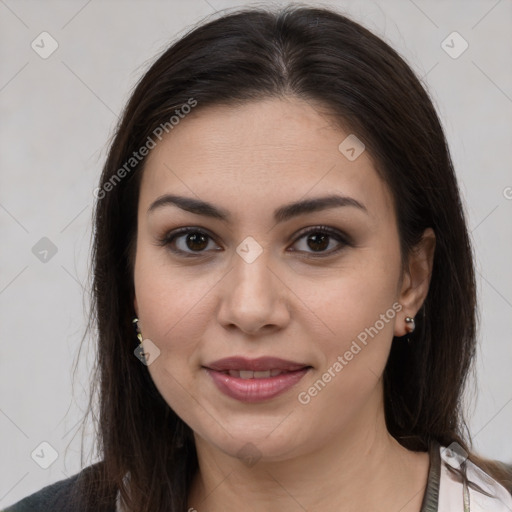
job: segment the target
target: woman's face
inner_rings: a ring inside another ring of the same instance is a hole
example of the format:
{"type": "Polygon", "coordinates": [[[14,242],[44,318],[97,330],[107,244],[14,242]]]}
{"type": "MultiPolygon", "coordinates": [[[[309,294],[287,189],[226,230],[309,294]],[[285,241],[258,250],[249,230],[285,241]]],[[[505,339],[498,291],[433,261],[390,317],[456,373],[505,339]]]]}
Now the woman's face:
{"type": "Polygon", "coordinates": [[[397,225],[390,192],[377,174],[368,153],[356,144],[324,117],[305,101],[270,99],[230,108],[223,106],[204,108],[187,116],[150,152],[143,175],[138,208],[138,225],[135,270],[135,307],[148,353],[153,352],[148,369],[163,398],[203,441],[229,455],[240,456],[250,449],[269,460],[281,460],[315,450],[327,443],[374,424],[382,405],[381,377],[394,335],[404,335],[404,317],[416,313],[407,309],[401,271],[397,225]],[[207,371],[217,360],[237,356],[251,360],[264,357],[280,358],[309,369],[286,373],[284,363],[264,361],[257,371],[282,370],[280,375],[244,373],[244,363],[234,364],[243,374],[207,371]],[[290,205],[331,196],[350,198],[319,208],[294,208],[290,205]],[[166,194],[212,205],[192,212],[165,199],[166,194]],[[172,234],[180,228],[190,228],[188,233],[172,234]],[[318,226],[325,226],[333,234],[323,234],[318,226]]]}

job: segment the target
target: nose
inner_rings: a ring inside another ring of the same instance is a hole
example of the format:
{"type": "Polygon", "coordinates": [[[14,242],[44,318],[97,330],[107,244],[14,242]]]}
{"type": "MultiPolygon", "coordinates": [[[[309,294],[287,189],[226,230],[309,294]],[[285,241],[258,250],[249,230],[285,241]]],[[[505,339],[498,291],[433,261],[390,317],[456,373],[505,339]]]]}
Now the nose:
{"type": "Polygon", "coordinates": [[[290,320],[290,313],[288,307],[288,299],[290,291],[283,281],[283,276],[279,276],[279,271],[270,269],[266,250],[254,261],[249,263],[235,254],[233,261],[234,268],[225,276],[221,289],[220,306],[218,312],[218,320],[220,324],[229,329],[237,328],[247,334],[254,335],[261,331],[268,335],[268,331],[283,329],[290,320]]]}

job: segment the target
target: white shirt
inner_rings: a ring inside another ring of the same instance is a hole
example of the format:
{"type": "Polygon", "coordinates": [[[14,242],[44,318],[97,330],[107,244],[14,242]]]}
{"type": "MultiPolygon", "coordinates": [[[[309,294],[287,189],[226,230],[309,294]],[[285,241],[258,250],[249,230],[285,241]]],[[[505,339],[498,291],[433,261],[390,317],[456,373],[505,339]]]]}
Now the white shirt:
{"type": "Polygon", "coordinates": [[[438,489],[438,508],[429,510],[427,507],[423,512],[453,512],[457,511],[466,512],[512,512],[512,495],[499,483],[472,462],[466,459],[464,455],[460,450],[452,449],[452,445],[458,446],[455,442],[449,447],[438,447],[441,461],[441,472],[438,489]],[[449,468],[460,469],[463,462],[465,464],[467,479],[471,483],[476,484],[484,491],[492,496],[487,496],[483,493],[462,482],[449,468]]]}

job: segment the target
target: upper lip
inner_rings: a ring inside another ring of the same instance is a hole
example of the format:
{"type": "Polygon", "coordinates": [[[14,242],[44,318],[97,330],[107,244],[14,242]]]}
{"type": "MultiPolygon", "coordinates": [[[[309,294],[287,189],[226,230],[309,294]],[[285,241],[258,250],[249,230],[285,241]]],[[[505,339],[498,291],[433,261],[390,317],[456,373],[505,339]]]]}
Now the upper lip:
{"type": "Polygon", "coordinates": [[[275,369],[289,371],[295,371],[304,368],[309,367],[309,365],[295,362],[275,357],[262,357],[254,359],[250,359],[242,357],[227,357],[204,365],[205,367],[216,371],[237,370],[262,371],[275,369]]]}

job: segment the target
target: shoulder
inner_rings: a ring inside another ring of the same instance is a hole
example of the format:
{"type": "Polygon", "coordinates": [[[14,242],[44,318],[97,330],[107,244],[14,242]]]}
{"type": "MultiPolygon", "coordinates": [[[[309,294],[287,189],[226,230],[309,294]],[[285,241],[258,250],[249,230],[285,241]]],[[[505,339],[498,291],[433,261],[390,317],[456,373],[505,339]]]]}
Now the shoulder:
{"type": "Polygon", "coordinates": [[[79,475],[79,473],[69,478],[57,482],[47,486],[17,502],[3,511],[6,512],[33,512],[51,510],[61,510],[63,511],[72,510],[70,501],[79,475]],[[70,505],[64,506],[66,502],[70,505]]]}
{"type": "Polygon", "coordinates": [[[439,512],[458,510],[469,510],[473,512],[503,512],[512,510],[512,494],[497,481],[472,462],[449,448],[440,447],[441,467],[439,494],[439,512]],[[460,478],[460,470],[464,465],[467,478],[467,486],[460,478]]]}
{"type": "MultiPolygon", "coordinates": [[[[45,512],[50,510],[53,512],[76,512],[78,503],[80,503],[81,496],[79,483],[81,479],[94,473],[99,467],[101,463],[97,463],[85,468],[77,474],[49,485],[39,490],[17,502],[3,510],[3,512],[45,512]]],[[[115,503],[113,502],[111,507],[105,510],[105,512],[115,512],[115,503]]]]}

